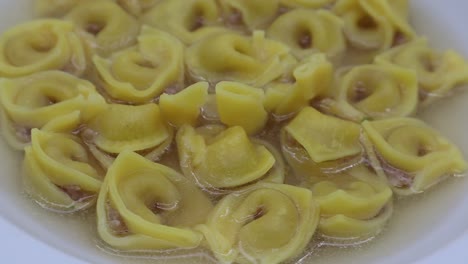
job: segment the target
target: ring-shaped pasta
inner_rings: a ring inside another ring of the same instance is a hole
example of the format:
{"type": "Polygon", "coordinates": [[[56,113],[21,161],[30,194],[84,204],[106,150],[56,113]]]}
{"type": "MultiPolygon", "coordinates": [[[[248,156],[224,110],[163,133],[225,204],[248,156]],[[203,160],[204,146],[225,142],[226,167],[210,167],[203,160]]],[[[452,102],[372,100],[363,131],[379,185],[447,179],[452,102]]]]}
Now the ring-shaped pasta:
{"type": "Polygon", "coordinates": [[[220,121],[228,126],[241,126],[250,135],[259,132],[265,125],[268,118],[268,114],[264,107],[264,93],[263,89],[254,87],[240,83],[223,81],[216,85],[216,104],[220,119],[220,121]]]}
{"type": "Polygon", "coordinates": [[[365,119],[381,119],[393,117],[401,117],[408,116],[414,113],[418,106],[418,79],[415,72],[398,66],[390,65],[377,65],[373,64],[369,65],[356,66],[344,75],[338,83],[336,98],[336,104],[329,109],[332,113],[347,119],[359,122],[365,119]]]}
{"type": "Polygon", "coordinates": [[[224,32],[227,30],[222,27],[219,19],[220,15],[220,11],[215,0],[162,0],[142,16],[141,20],[143,24],[147,24],[153,27],[163,30],[172,34],[181,40],[185,44],[190,45],[212,34],[224,32]]]}
{"type": "Polygon", "coordinates": [[[408,0],[338,0],[332,10],[344,20],[344,31],[348,39],[354,47],[363,49],[382,50],[386,50],[392,46],[411,39],[415,37],[414,31],[408,23],[408,0]]]}
{"type": "Polygon", "coordinates": [[[247,27],[251,31],[264,28],[271,22],[278,13],[280,7],[279,0],[258,0],[254,1],[248,0],[219,0],[221,7],[226,21],[230,24],[235,25],[241,24],[247,27]]]}
{"type": "Polygon", "coordinates": [[[319,96],[324,95],[331,85],[333,77],[333,65],[329,62],[324,54],[315,54],[306,58],[300,63],[296,67],[293,72],[294,83],[274,82],[267,86],[264,103],[266,110],[272,113],[279,119],[286,119],[299,111],[303,108],[309,105],[310,101],[319,96]]]}
{"type": "Polygon", "coordinates": [[[70,10],[81,1],[84,1],[82,0],[35,0],[34,3],[34,13],[39,16],[42,17],[57,17],[61,16],[66,13],[70,10]]]}
{"type": "Polygon", "coordinates": [[[403,45],[396,47],[376,57],[375,62],[379,64],[386,65],[392,64],[411,69],[417,72],[418,79],[420,90],[420,98],[424,103],[428,103],[437,98],[448,95],[452,89],[460,85],[468,83],[468,63],[457,53],[451,50],[441,53],[428,47],[427,39],[420,38],[403,45]]]}
{"type": "Polygon", "coordinates": [[[212,207],[211,201],[194,185],[177,172],[163,165],[152,162],[133,152],[123,151],[108,170],[98,198],[97,207],[98,233],[102,240],[114,248],[131,251],[194,248],[198,246],[204,237],[192,228],[204,222],[212,207]]]}
{"type": "Polygon", "coordinates": [[[30,140],[30,130],[33,128],[42,128],[53,122],[58,118],[74,113],[79,115],[79,123],[86,122],[102,111],[106,106],[105,100],[96,90],[93,84],[61,71],[47,71],[37,73],[24,77],[13,79],[0,79],[0,86],[2,86],[0,99],[2,112],[2,126],[3,134],[6,138],[8,143],[16,149],[22,149],[30,140]]]}
{"type": "Polygon", "coordinates": [[[361,129],[359,125],[353,122],[344,120],[323,114],[311,107],[306,107],[288,124],[281,131],[280,138],[283,154],[285,158],[300,178],[307,178],[316,174],[320,175],[324,173],[336,173],[357,165],[363,161],[363,149],[360,142],[361,129]]]}
{"type": "Polygon", "coordinates": [[[319,8],[334,4],[335,0],[280,0],[281,4],[287,7],[296,8],[319,8]]]}
{"type": "Polygon", "coordinates": [[[159,106],[155,104],[149,104],[136,106],[128,105],[110,104],[107,109],[103,111],[87,124],[87,127],[81,135],[89,146],[92,153],[102,163],[103,167],[108,168],[114,160],[114,156],[124,151],[133,151],[138,152],[150,160],[157,160],[167,150],[171,143],[173,138],[173,129],[166,124],[161,114],[159,106]]]}
{"type": "Polygon", "coordinates": [[[302,58],[313,53],[321,52],[331,56],[335,56],[344,52],[346,48],[346,41],[343,32],[343,20],[329,11],[323,10],[316,11],[316,10],[297,9],[286,13],[278,17],[269,27],[266,32],[267,37],[284,43],[291,47],[291,52],[298,58],[302,58]]]}
{"type": "Polygon", "coordinates": [[[206,126],[195,129],[189,126],[184,126],[179,129],[176,137],[180,166],[184,174],[195,182],[202,188],[214,194],[222,194],[230,192],[236,188],[259,181],[265,181],[279,183],[283,183],[284,177],[284,165],[280,154],[263,141],[251,140],[246,133],[241,127],[237,126],[225,129],[223,126],[206,126]]]}
{"type": "Polygon", "coordinates": [[[24,76],[41,71],[50,70],[61,70],[78,76],[82,75],[85,70],[87,65],[84,47],[78,36],[74,31],[74,25],[68,22],[54,19],[38,19],[38,20],[27,22],[16,26],[3,33],[0,38],[0,77],[17,77],[24,76]]]}
{"type": "Polygon", "coordinates": [[[173,125],[178,128],[186,124],[194,126],[197,122],[200,116],[202,105],[203,107],[208,99],[208,92],[209,84],[206,82],[198,82],[187,87],[181,91],[175,94],[167,94],[165,93],[160,96],[159,103],[164,118],[173,125]]]}
{"type": "Polygon", "coordinates": [[[83,40],[87,45],[90,55],[96,53],[103,56],[106,56],[118,50],[131,46],[136,42],[136,38],[140,30],[140,26],[137,20],[127,13],[116,3],[112,1],[80,1],[63,19],[73,22],[78,29],[79,33],[83,40]]]}
{"type": "Polygon", "coordinates": [[[240,82],[257,87],[261,87],[287,73],[296,62],[293,56],[289,54],[290,49],[286,45],[272,40],[266,39],[263,31],[255,31],[252,37],[245,36],[235,33],[226,33],[209,36],[194,44],[186,50],[186,63],[193,79],[215,83],[222,81],[233,81],[240,82]]]}
{"type": "Polygon", "coordinates": [[[64,213],[69,213],[86,209],[94,204],[101,186],[102,176],[102,171],[87,150],[85,146],[78,137],[62,133],[44,132],[34,128],[31,133],[32,139],[32,145],[25,148],[25,155],[22,168],[23,174],[23,181],[25,185],[26,192],[39,204],[46,209],[64,213]]]}
{"type": "Polygon", "coordinates": [[[96,55],[92,58],[99,76],[98,78],[102,84],[103,89],[115,100],[134,103],[146,103],[152,101],[166,89],[170,87],[180,86],[183,80],[184,74],[184,62],[183,56],[184,48],[178,39],[165,32],[145,26],[143,26],[137,45],[113,54],[110,58],[103,58],[96,55]]]}
{"type": "Polygon", "coordinates": [[[313,193],[315,199],[320,206],[321,219],[319,223],[318,229],[330,242],[354,244],[367,241],[380,233],[392,214],[392,191],[384,179],[382,179],[368,168],[362,165],[360,165],[337,174],[329,174],[311,177],[306,179],[306,186],[309,186],[313,193]]]}
{"type": "Polygon", "coordinates": [[[365,133],[365,146],[372,165],[376,171],[387,178],[389,183],[398,194],[405,195],[420,193],[442,181],[448,176],[455,175],[460,175],[468,169],[468,165],[464,159],[462,154],[458,148],[422,121],[411,118],[393,118],[389,119],[374,121],[366,121],[362,123],[365,133]]]}
{"type": "Polygon", "coordinates": [[[259,183],[225,196],[215,207],[208,217],[207,223],[196,228],[204,234],[210,249],[221,263],[254,263],[269,264],[282,263],[296,256],[303,251],[314,233],[319,220],[319,209],[312,196],[312,192],[307,189],[289,185],[269,183],[259,183]]]}

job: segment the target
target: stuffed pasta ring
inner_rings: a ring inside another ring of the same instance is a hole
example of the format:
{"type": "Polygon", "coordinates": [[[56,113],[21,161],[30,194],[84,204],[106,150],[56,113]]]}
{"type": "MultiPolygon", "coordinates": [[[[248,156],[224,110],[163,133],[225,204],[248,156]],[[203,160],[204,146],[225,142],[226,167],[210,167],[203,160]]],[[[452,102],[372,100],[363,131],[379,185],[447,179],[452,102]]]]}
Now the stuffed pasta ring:
{"type": "Polygon", "coordinates": [[[184,76],[183,51],[183,45],[174,37],[167,33],[144,26],[138,40],[138,45],[114,54],[108,59],[97,56],[94,56],[93,61],[97,69],[103,88],[111,97],[120,101],[136,103],[142,103],[151,101],[161,94],[164,90],[170,87],[175,87],[181,84],[184,76]]]}
{"type": "Polygon", "coordinates": [[[199,226],[197,229],[203,232],[209,247],[221,263],[256,263],[267,264],[282,263],[302,252],[314,233],[319,219],[319,209],[312,197],[312,193],[307,189],[283,184],[259,183],[226,196],[219,202],[209,216],[206,224],[199,226]]]}
{"type": "Polygon", "coordinates": [[[62,70],[78,76],[82,75],[87,66],[85,52],[83,45],[79,38],[74,31],[75,29],[72,23],[66,21],[51,19],[41,19],[24,23],[11,28],[1,35],[0,40],[0,77],[19,77],[46,70],[62,70]]]}
{"type": "Polygon", "coordinates": [[[83,123],[88,121],[104,109],[106,104],[104,99],[96,90],[93,84],[69,74],[58,71],[47,71],[36,73],[29,76],[15,79],[4,79],[0,80],[1,90],[2,125],[3,133],[10,145],[17,149],[22,149],[30,140],[30,130],[33,128],[41,128],[53,122],[58,118],[77,112],[79,116],[79,123],[83,123]]]}
{"type": "Polygon", "coordinates": [[[74,212],[80,210],[85,209],[94,204],[101,186],[102,175],[102,171],[78,137],[62,133],[44,132],[37,129],[32,129],[32,145],[25,148],[25,156],[23,164],[23,179],[27,193],[43,207],[52,210],[62,212],[74,212]]]}
{"type": "Polygon", "coordinates": [[[419,193],[438,183],[448,176],[462,174],[467,170],[468,165],[464,159],[462,154],[458,148],[438,133],[423,122],[419,120],[411,118],[392,118],[390,119],[375,121],[364,121],[363,126],[366,136],[365,146],[369,157],[376,171],[382,175],[387,177],[389,182],[397,193],[406,195],[415,193],[419,193]]]}
{"type": "Polygon", "coordinates": [[[122,250],[154,250],[188,248],[194,248],[198,246],[203,238],[202,234],[192,229],[195,225],[203,223],[212,206],[210,200],[199,190],[182,176],[173,170],[160,164],[154,163],[133,152],[124,151],[117,158],[108,171],[99,195],[97,206],[98,232],[101,238],[112,247],[122,250]]]}

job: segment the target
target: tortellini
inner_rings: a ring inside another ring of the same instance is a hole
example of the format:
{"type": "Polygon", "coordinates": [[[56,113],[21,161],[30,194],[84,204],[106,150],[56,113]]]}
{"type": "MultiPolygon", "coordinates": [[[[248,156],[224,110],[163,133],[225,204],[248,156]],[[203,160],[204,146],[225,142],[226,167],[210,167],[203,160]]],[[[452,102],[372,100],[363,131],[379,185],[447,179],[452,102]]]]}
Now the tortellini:
{"type": "Polygon", "coordinates": [[[417,71],[421,101],[425,101],[429,102],[436,97],[445,96],[455,87],[464,84],[468,84],[468,63],[458,54],[451,50],[441,53],[429,48],[425,38],[420,38],[398,47],[396,47],[376,57],[375,61],[379,64],[387,65],[394,64],[417,71]]]}
{"type": "Polygon", "coordinates": [[[288,124],[284,127],[281,133],[281,143],[284,155],[286,159],[300,177],[308,177],[325,172],[338,172],[346,168],[354,165],[362,161],[363,150],[360,141],[360,132],[361,128],[358,124],[323,114],[311,107],[306,107],[288,124]]]}
{"type": "Polygon", "coordinates": [[[181,86],[184,75],[183,46],[176,38],[165,32],[144,26],[138,40],[137,45],[113,54],[110,58],[103,58],[96,55],[93,59],[104,89],[111,97],[119,101],[138,103],[144,103],[152,100],[163,92],[166,88],[181,86]]]}
{"type": "Polygon", "coordinates": [[[198,247],[204,236],[191,227],[204,222],[207,215],[212,209],[211,201],[198,189],[181,175],[175,171],[163,165],[152,162],[133,152],[123,151],[117,158],[108,171],[99,195],[97,206],[98,232],[101,238],[108,244],[115,248],[123,250],[152,250],[190,248],[198,247]]]}
{"type": "Polygon", "coordinates": [[[51,210],[62,212],[74,212],[80,210],[85,209],[94,204],[101,186],[102,172],[86,149],[84,145],[78,137],[66,134],[49,132],[43,132],[37,129],[32,129],[32,145],[25,148],[25,156],[23,164],[23,176],[26,189],[29,194],[42,206],[51,210]]]}
{"type": "Polygon", "coordinates": [[[205,104],[208,99],[208,88],[209,86],[207,82],[198,82],[175,94],[162,94],[160,97],[159,104],[164,117],[169,122],[173,125],[178,128],[186,124],[194,126],[200,117],[201,107],[205,104]]]}
{"type": "Polygon", "coordinates": [[[298,58],[302,58],[313,53],[322,52],[330,56],[335,56],[340,54],[346,50],[346,40],[343,31],[343,21],[338,17],[329,11],[321,10],[318,11],[312,10],[297,9],[286,13],[278,17],[267,30],[267,36],[272,39],[281,41],[291,47],[291,52],[298,58]]]}
{"type": "Polygon", "coordinates": [[[377,172],[385,174],[389,182],[399,194],[409,194],[422,192],[441,181],[448,176],[462,174],[467,170],[468,166],[459,149],[454,145],[438,133],[423,122],[419,120],[411,118],[394,118],[376,121],[366,121],[362,124],[367,137],[366,146],[369,157],[377,172]]]}
{"type": "Polygon", "coordinates": [[[344,118],[360,122],[364,119],[380,119],[392,117],[401,117],[411,115],[416,111],[418,104],[418,80],[415,72],[401,67],[390,65],[365,65],[354,67],[342,77],[338,85],[336,99],[336,105],[331,107],[331,112],[344,118]]]}
{"type": "Polygon", "coordinates": [[[220,11],[215,0],[163,0],[156,5],[142,16],[141,21],[145,24],[164,30],[172,34],[181,40],[184,44],[192,44],[212,34],[227,31],[221,25],[219,21],[220,11]]]}
{"type": "Polygon", "coordinates": [[[329,90],[333,77],[333,67],[323,54],[316,54],[307,58],[294,69],[293,73],[294,83],[289,83],[279,82],[273,83],[267,87],[264,104],[266,109],[273,112],[278,117],[287,117],[299,111],[304,107],[308,106],[309,102],[313,99],[321,95],[324,95],[327,90],[329,90]]]}
{"type": "Polygon", "coordinates": [[[227,22],[233,24],[244,24],[248,29],[252,30],[256,29],[263,28],[274,19],[277,14],[279,10],[280,5],[279,4],[280,0],[258,0],[254,1],[248,0],[220,0],[221,6],[226,18],[227,22]]]}
{"type": "Polygon", "coordinates": [[[351,44],[361,49],[384,50],[389,48],[393,45],[414,38],[415,34],[407,20],[408,12],[408,0],[338,0],[333,8],[334,12],[343,18],[344,22],[344,31],[351,44]]]}
{"type": "Polygon", "coordinates": [[[45,71],[20,78],[12,79],[0,79],[1,94],[0,99],[2,111],[2,124],[3,134],[9,144],[16,149],[22,149],[30,140],[30,130],[33,128],[42,128],[47,125],[57,121],[57,119],[66,116],[75,112],[79,115],[80,123],[86,122],[105,109],[106,106],[104,98],[98,94],[93,84],[85,80],[80,79],[72,75],[58,71],[45,71]]]}
{"type": "Polygon", "coordinates": [[[85,52],[84,48],[78,36],[74,32],[74,25],[65,21],[53,19],[41,19],[28,22],[16,26],[3,33],[0,39],[0,77],[19,77],[46,70],[61,70],[79,76],[83,74],[87,67],[85,52]]]}
{"type": "Polygon", "coordinates": [[[316,228],[319,218],[319,209],[312,197],[312,192],[304,188],[283,184],[259,183],[225,196],[216,206],[209,216],[206,224],[198,227],[204,234],[209,246],[220,263],[258,263],[267,264],[281,263],[293,258],[303,251],[310,240],[316,228]]]}
{"type": "Polygon", "coordinates": [[[268,115],[263,105],[264,95],[264,91],[261,89],[235,82],[221,82],[216,85],[216,98],[217,108],[221,122],[229,126],[242,126],[248,134],[254,134],[260,131],[265,125],[267,121],[268,115]]]}
{"type": "Polygon", "coordinates": [[[82,0],[35,0],[35,13],[40,16],[60,16],[67,12],[71,9],[81,1],[84,1],[82,0]]]}
{"type": "Polygon", "coordinates": [[[266,39],[263,31],[255,31],[252,37],[245,36],[235,33],[226,33],[213,35],[205,38],[188,48],[186,52],[186,62],[193,78],[214,83],[224,80],[241,82],[250,85],[260,87],[284,75],[295,64],[295,60],[289,53],[289,49],[286,45],[272,40],[266,39]]]}
{"type": "Polygon", "coordinates": [[[326,237],[340,241],[340,239],[346,239],[353,240],[357,242],[364,241],[378,234],[392,215],[393,208],[392,203],[392,191],[386,184],[386,182],[381,180],[367,168],[363,166],[358,166],[337,174],[325,175],[307,183],[311,189],[315,199],[320,206],[321,219],[318,226],[318,230],[326,237]]]}
{"type": "Polygon", "coordinates": [[[100,1],[82,1],[71,10],[65,17],[65,19],[74,23],[79,30],[81,36],[91,53],[96,53],[100,55],[107,56],[113,52],[133,45],[136,41],[140,26],[137,20],[123,10],[120,6],[113,2],[104,0],[100,1]]]}
{"type": "Polygon", "coordinates": [[[87,124],[88,129],[84,135],[85,140],[91,145],[91,150],[98,160],[102,163],[104,167],[108,167],[112,162],[111,157],[105,154],[117,154],[126,151],[137,151],[143,154],[150,160],[157,160],[166,150],[171,143],[173,138],[173,131],[165,122],[161,114],[159,106],[155,104],[149,104],[136,106],[128,105],[111,104],[102,112],[87,124]]]}
{"type": "Polygon", "coordinates": [[[250,139],[242,128],[238,126],[231,127],[227,129],[220,127],[203,127],[196,129],[190,126],[184,126],[178,130],[176,138],[180,164],[181,169],[187,177],[191,178],[201,187],[213,192],[221,192],[260,180],[282,183],[284,178],[284,168],[277,165],[282,165],[282,161],[275,161],[281,159],[280,155],[266,145],[262,144],[250,139]]]}

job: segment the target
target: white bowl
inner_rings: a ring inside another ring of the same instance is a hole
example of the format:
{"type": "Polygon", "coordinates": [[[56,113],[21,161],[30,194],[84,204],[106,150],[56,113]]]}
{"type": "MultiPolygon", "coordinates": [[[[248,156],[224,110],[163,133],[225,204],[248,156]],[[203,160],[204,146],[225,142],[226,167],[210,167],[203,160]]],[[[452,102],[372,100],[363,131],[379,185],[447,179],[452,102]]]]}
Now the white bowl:
{"type": "MultiPolygon", "coordinates": [[[[468,255],[468,191],[468,178],[464,179],[452,179],[424,194],[407,201],[407,205],[398,208],[386,231],[371,243],[356,249],[332,249],[333,253],[324,252],[325,256],[312,256],[302,263],[347,263],[377,263],[381,264],[432,263],[467,263],[468,255]]],[[[103,252],[98,248],[99,243],[96,237],[94,223],[89,220],[53,214],[40,209],[23,194],[19,178],[19,167],[21,155],[9,149],[4,142],[0,141],[1,170],[0,175],[0,216],[0,232],[3,236],[0,243],[0,248],[2,263],[31,263],[32,261],[42,263],[139,263],[143,262],[120,257],[112,256],[103,252]]],[[[468,58],[468,1],[460,0],[412,0],[412,21],[419,32],[428,36],[433,46],[439,48],[453,48],[462,53],[468,58]]],[[[468,92],[460,92],[454,98],[442,100],[420,116],[462,148],[464,154],[468,158],[468,123],[465,115],[468,115],[468,92]]],[[[31,0],[0,0],[0,32],[23,20],[31,18],[31,0]]],[[[203,258],[192,258],[192,263],[204,263],[203,258]]],[[[173,263],[171,260],[163,263],[173,263]]]]}

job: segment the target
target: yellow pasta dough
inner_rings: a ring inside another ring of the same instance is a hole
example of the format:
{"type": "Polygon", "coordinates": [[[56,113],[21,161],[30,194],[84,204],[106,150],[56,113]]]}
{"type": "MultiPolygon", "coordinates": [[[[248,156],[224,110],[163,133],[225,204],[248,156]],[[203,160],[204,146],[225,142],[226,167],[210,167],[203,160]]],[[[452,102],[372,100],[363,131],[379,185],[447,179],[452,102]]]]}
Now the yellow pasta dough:
{"type": "Polygon", "coordinates": [[[165,166],[152,162],[133,152],[123,151],[108,170],[98,198],[97,207],[98,234],[108,244],[117,249],[128,250],[195,248],[202,242],[202,234],[192,229],[195,225],[203,223],[212,206],[211,202],[204,194],[177,172],[165,166]]]}
{"type": "Polygon", "coordinates": [[[362,65],[353,68],[343,76],[338,84],[336,99],[336,104],[331,106],[331,112],[344,118],[360,122],[364,119],[380,119],[392,117],[401,117],[411,115],[416,111],[418,104],[418,80],[415,72],[401,67],[390,65],[362,65]]]}
{"type": "Polygon", "coordinates": [[[221,25],[219,21],[220,11],[215,0],[163,0],[143,15],[141,18],[142,23],[164,30],[172,34],[181,40],[184,44],[191,44],[212,34],[227,31],[221,25]]]}
{"type": "Polygon", "coordinates": [[[279,16],[271,25],[267,31],[267,37],[284,43],[291,47],[291,52],[298,58],[302,58],[313,53],[322,52],[330,56],[338,55],[345,51],[346,47],[346,40],[343,31],[343,21],[338,17],[329,11],[321,10],[317,11],[313,10],[297,9],[279,16]]]}
{"type": "Polygon", "coordinates": [[[23,164],[23,178],[27,192],[42,206],[49,209],[61,212],[74,212],[80,210],[85,209],[94,204],[97,194],[100,191],[102,174],[85,147],[77,137],[71,135],[51,132],[43,132],[37,129],[32,129],[32,145],[25,148],[25,156],[23,164]]]}
{"type": "Polygon", "coordinates": [[[117,4],[118,3],[126,10],[133,15],[138,16],[139,16],[159,2],[161,0],[117,0],[117,4]]]}
{"type": "Polygon", "coordinates": [[[294,65],[295,60],[289,53],[289,48],[285,45],[272,40],[266,39],[263,31],[255,31],[252,37],[245,36],[235,33],[216,34],[205,38],[188,48],[186,52],[186,62],[193,78],[207,81],[213,83],[223,80],[230,81],[242,82],[249,85],[260,87],[280,77],[288,71],[294,65]]]}
{"type": "Polygon", "coordinates": [[[227,22],[233,24],[244,24],[248,29],[253,30],[263,28],[270,22],[272,21],[277,14],[279,10],[280,5],[279,4],[280,0],[258,0],[254,1],[248,0],[220,0],[221,7],[225,15],[227,22]]]}
{"type": "Polygon", "coordinates": [[[152,100],[163,92],[166,88],[181,86],[184,75],[183,46],[176,38],[165,32],[144,26],[139,37],[137,45],[113,54],[110,58],[103,58],[98,56],[94,56],[93,61],[96,67],[104,89],[112,98],[122,101],[136,103],[144,103],[152,100]]]}
{"type": "Polygon", "coordinates": [[[309,178],[307,185],[311,188],[316,200],[320,206],[321,219],[318,226],[319,230],[324,236],[337,239],[353,239],[359,241],[364,241],[380,232],[392,214],[392,190],[375,174],[365,167],[361,165],[337,174],[332,174],[309,178]]]}
{"type": "Polygon", "coordinates": [[[280,173],[271,179],[271,175],[278,169],[275,165],[277,157],[269,151],[267,147],[263,145],[250,140],[244,130],[240,127],[236,126],[225,129],[217,129],[212,130],[204,128],[198,129],[188,126],[184,126],[178,130],[176,139],[181,169],[187,177],[192,178],[201,187],[215,191],[222,191],[221,189],[238,187],[262,179],[282,182],[284,175],[280,173]]]}
{"type": "Polygon", "coordinates": [[[358,48],[384,50],[389,48],[393,45],[405,40],[414,38],[415,34],[407,20],[408,12],[408,0],[338,0],[333,8],[334,12],[343,18],[344,22],[344,32],[351,43],[358,48]]]}
{"type": "Polygon", "coordinates": [[[427,39],[420,38],[403,45],[393,48],[386,52],[381,54],[375,58],[376,63],[384,65],[394,64],[411,69],[416,71],[420,89],[421,101],[429,102],[438,97],[445,96],[449,94],[453,88],[464,84],[468,83],[468,64],[461,56],[454,51],[450,50],[441,53],[430,48],[427,43],[427,39]]]}
{"type": "Polygon", "coordinates": [[[294,69],[293,73],[294,83],[289,83],[279,82],[273,83],[267,87],[264,104],[266,109],[273,112],[277,116],[281,117],[288,116],[295,113],[308,105],[310,101],[316,97],[324,94],[330,87],[333,77],[333,67],[324,54],[316,54],[306,58],[294,69]]]}
{"type": "Polygon", "coordinates": [[[85,70],[87,65],[83,46],[78,37],[74,32],[74,25],[65,21],[53,19],[39,19],[18,25],[8,30],[1,35],[0,40],[0,77],[17,77],[24,76],[41,71],[50,70],[62,70],[78,76],[82,74],[85,70]]]}
{"type": "Polygon", "coordinates": [[[282,4],[288,7],[298,8],[302,7],[303,8],[318,8],[330,5],[331,5],[337,0],[280,0],[281,4],[282,4]]]}
{"type": "Polygon", "coordinates": [[[120,6],[113,2],[103,0],[101,1],[83,1],[78,4],[65,16],[65,20],[73,22],[79,30],[80,35],[87,46],[91,53],[95,52],[103,56],[107,56],[116,51],[133,45],[136,41],[140,26],[137,20],[123,10],[120,6]]]}
{"type": "Polygon", "coordinates": [[[67,12],[71,9],[81,1],[87,1],[85,0],[35,0],[34,3],[35,3],[34,8],[35,13],[40,16],[60,16],[67,12]]]}
{"type": "Polygon", "coordinates": [[[164,117],[168,121],[173,125],[178,128],[185,124],[192,125],[192,126],[196,124],[200,114],[201,110],[200,110],[207,100],[208,96],[208,82],[198,82],[175,94],[161,94],[159,104],[164,117]]]}
{"type": "Polygon", "coordinates": [[[309,242],[317,226],[320,210],[312,198],[312,194],[308,189],[283,184],[259,183],[225,196],[216,206],[209,216],[206,224],[197,228],[205,234],[206,241],[220,263],[258,263],[267,264],[281,263],[294,257],[302,251],[309,242]]]}
{"type": "Polygon", "coordinates": [[[98,94],[93,84],[69,74],[58,71],[46,71],[15,79],[0,79],[1,94],[0,99],[2,112],[2,124],[3,134],[6,138],[8,143],[15,148],[22,149],[30,140],[29,135],[31,128],[41,128],[59,118],[75,112],[79,117],[79,122],[86,122],[102,111],[105,107],[105,102],[103,97],[98,94]]]}
{"type": "Polygon", "coordinates": [[[217,107],[221,122],[229,126],[242,126],[248,134],[254,134],[260,131],[264,126],[266,124],[268,115],[263,106],[264,94],[263,90],[261,89],[235,82],[221,82],[216,85],[216,99],[217,107]]]}
{"type": "Polygon", "coordinates": [[[399,194],[409,194],[422,192],[442,180],[447,176],[461,174],[467,170],[468,166],[459,149],[438,133],[423,122],[419,120],[411,118],[395,118],[370,122],[366,121],[362,124],[368,140],[366,145],[367,151],[376,170],[381,173],[386,175],[390,183],[399,194]]]}

